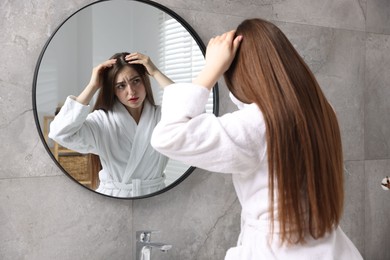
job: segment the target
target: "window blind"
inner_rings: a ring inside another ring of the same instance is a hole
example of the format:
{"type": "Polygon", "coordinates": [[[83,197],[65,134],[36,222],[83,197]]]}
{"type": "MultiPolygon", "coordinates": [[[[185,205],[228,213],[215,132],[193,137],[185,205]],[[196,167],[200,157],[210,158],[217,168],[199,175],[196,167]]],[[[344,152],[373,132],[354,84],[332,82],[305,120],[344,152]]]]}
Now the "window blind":
{"type": "MultiPolygon", "coordinates": [[[[180,83],[191,82],[198,75],[205,63],[204,57],[198,45],[189,32],[176,20],[170,16],[162,12],[161,11],[159,20],[160,24],[159,51],[159,67],[173,82],[180,83]]],[[[188,168],[188,166],[174,160],[169,160],[165,173],[167,177],[166,182],[167,186],[179,178],[188,168]]],[[[206,113],[213,113],[213,94],[211,90],[205,110],[206,113]]],[[[160,91],[157,103],[161,103],[163,91],[160,91]]]]}

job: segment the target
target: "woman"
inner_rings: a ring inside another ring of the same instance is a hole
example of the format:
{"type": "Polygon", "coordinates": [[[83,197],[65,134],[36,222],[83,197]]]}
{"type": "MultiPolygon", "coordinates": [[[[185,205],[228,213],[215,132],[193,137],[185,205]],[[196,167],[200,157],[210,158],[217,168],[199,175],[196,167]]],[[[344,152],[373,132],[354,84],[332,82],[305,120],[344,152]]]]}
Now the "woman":
{"type": "Polygon", "coordinates": [[[231,173],[236,192],[242,207],[241,231],[237,246],[228,250],[225,260],[294,259],[362,259],[357,249],[338,226],[341,218],[343,205],[343,162],[340,132],[335,113],[325,97],[311,71],[282,32],[275,25],[260,19],[250,19],[241,23],[236,30],[211,39],[206,50],[206,65],[192,84],[175,84],[165,88],[162,107],[162,117],[152,136],[152,146],[165,155],[188,164],[215,172],[231,173]],[[223,74],[233,101],[240,110],[218,117],[202,113],[209,91],[223,74]]]}
{"type": "Polygon", "coordinates": [[[161,115],[161,108],[154,103],[151,86],[148,74],[154,77],[163,88],[173,82],[159,71],[148,57],[139,53],[118,53],[93,69],[92,75],[89,83],[78,97],[69,96],[64,105],[51,124],[49,137],[63,146],[81,153],[91,153],[99,156],[102,168],[99,174],[100,185],[96,191],[108,195],[121,197],[140,196],[157,191],[164,187],[165,176],[162,174],[168,159],[153,149],[150,145],[150,139],[153,129],[160,119],[161,115]],[[95,106],[94,112],[90,113],[89,103],[98,90],[100,90],[95,106]]]}

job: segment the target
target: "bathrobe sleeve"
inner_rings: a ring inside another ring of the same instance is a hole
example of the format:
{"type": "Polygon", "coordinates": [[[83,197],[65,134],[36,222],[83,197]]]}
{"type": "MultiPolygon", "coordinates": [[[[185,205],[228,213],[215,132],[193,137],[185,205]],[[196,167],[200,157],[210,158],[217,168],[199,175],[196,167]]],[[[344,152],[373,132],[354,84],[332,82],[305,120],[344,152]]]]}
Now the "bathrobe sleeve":
{"type": "Polygon", "coordinates": [[[90,107],[77,102],[73,96],[69,96],[61,109],[50,125],[49,137],[61,145],[69,149],[82,153],[97,153],[97,137],[100,133],[100,129],[98,121],[99,117],[98,113],[94,113],[90,114],[90,107]]]}
{"type": "Polygon", "coordinates": [[[193,166],[216,172],[239,174],[249,174],[255,172],[264,158],[265,152],[265,128],[261,112],[255,104],[251,104],[238,111],[218,117],[212,114],[203,112],[209,95],[209,90],[201,86],[185,83],[171,85],[165,88],[162,105],[162,116],[161,120],[154,130],[151,141],[152,145],[155,149],[171,158],[193,166]]]}

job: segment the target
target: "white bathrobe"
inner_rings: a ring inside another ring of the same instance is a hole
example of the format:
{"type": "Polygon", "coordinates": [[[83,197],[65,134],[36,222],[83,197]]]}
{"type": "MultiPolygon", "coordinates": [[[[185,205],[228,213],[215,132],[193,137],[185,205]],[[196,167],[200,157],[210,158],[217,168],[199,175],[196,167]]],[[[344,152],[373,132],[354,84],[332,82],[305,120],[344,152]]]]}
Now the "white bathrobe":
{"type": "MultiPolygon", "coordinates": [[[[165,88],[162,107],[162,119],[155,129],[151,141],[154,148],[173,159],[182,161],[187,164],[215,172],[232,174],[234,187],[242,207],[241,222],[241,231],[237,246],[228,250],[225,260],[235,260],[308,259],[322,260],[341,259],[350,260],[362,259],[357,249],[339,227],[324,238],[317,240],[307,237],[307,245],[286,247],[279,245],[276,238],[268,245],[269,222],[268,203],[268,170],[266,148],[265,124],[261,113],[256,104],[245,105],[232,97],[233,102],[237,104],[240,110],[218,117],[203,112],[209,93],[208,89],[196,85],[185,83],[171,85],[165,88]]],[[[274,238],[277,237],[277,223],[275,223],[274,238]]]]}
{"type": "Polygon", "coordinates": [[[129,197],[145,195],[160,190],[165,186],[164,182],[165,178],[163,174],[168,158],[159,153],[151,147],[150,140],[153,129],[160,119],[161,115],[161,106],[153,107],[149,102],[145,101],[141,117],[138,125],[123,105],[119,102],[115,103],[112,111],[105,112],[100,109],[90,113],[90,107],[77,102],[74,96],[69,96],[64,105],[51,124],[49,137],[65,147],[81,153],[91,153],[99,155],[103,169],[99,173],[100,184],[97,191],[107,195],[122,197],[129,197]]]}

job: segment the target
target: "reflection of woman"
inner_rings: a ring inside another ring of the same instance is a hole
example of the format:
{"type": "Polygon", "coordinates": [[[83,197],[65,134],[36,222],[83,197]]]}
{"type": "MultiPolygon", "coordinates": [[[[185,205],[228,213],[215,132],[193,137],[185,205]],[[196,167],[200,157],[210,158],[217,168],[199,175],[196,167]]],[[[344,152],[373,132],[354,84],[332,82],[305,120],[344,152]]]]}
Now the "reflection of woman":
{"type": "Polygon", "coordinates": [[[231,248],[226,255],[226,260],[293,259],[362,259],[358,251],[338,226],[342,214],[343,200],[343,164],[340,132],[335,113],[325,97],[308,67],[282,32],[275,25],[259,19],[245,20],[237,29],[210,40],[206,53],[206,65],[192,84],[175,84],[165,88],[161,120],[154,130],[151,142],[156,149],[170,157],[207,170],[232,174],[235,188],[242,207],[241,232],[237,247],[231,248]],[[238,105],[239,111],[218,117],[201,113],[210,90],[223,73],[233,101],[238,105]]]}
{"type": "Polygon", "coordinates": [[[154,77],[162,87],[173,82],[159,71],[147,56],[137,53],[117,53],[109,60],[94,68],[89,83],[78,97],[69,96],[61,110],[50,125],[49,137],[65,147],[81,153],[90,153],[98,155],[103,169],[99,173],[100,184],[97,191],[107,195],[125,197],[142,195],[159,190],[164,187],[164,179],[163,172],[168,159],[153,149],[150,145],[150,139],[153,129],[160,119],[161,113],[160,107],[154,104],[151,86],[148,74],[154,77]],[[91,113],[88,105],[94,95],[100,89],[95,106],[95,110],[91,113]]]}

